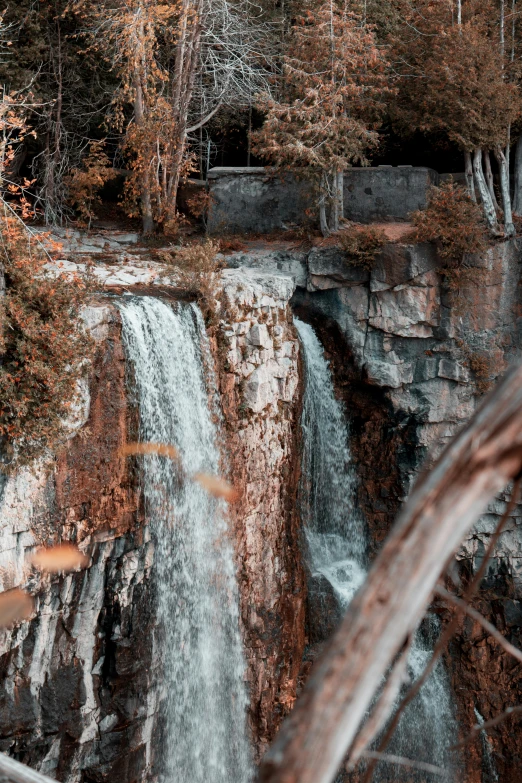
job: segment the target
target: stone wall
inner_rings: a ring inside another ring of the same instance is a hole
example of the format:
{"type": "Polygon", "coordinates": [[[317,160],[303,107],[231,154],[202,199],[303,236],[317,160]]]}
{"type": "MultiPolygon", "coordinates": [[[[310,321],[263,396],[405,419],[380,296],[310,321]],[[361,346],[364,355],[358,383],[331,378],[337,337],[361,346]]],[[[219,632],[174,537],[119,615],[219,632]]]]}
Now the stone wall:
{"type": "MultiPolygon", "coordinates": [[[[208,181],[211,200],[208,229],[211,234],[230,233],[269,233],[317,219],[313,186],[308,180],[298,178],[289,172],[276,172],[267,168],[224,168],[212,168],[208,173],[208,181]]],[[[344,174],[344,215],[347,219],[365,223],[376,221],[398,221],[407,220],[411,212],[426,207],[429,186],[438,182],[438,173],[426,168],[402,166],[398,167],[383,166],[376,168],[350,168],[344,174]]]]}

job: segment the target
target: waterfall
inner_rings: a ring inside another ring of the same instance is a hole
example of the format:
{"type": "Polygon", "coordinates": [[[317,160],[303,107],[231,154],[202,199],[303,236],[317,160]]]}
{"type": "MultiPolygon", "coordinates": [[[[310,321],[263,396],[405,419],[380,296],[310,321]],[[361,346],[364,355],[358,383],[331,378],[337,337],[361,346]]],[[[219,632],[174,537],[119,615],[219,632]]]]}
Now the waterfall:
{"type": "Polygon", "coordinates": [[[123,342],[133,381],[139,413],[139,441],[172,444],[180,454],[178,462],[153,454],[141,457],[145,510],[155,544],[154,568],[160,636],[165,713],[165,730],[159,751],[162,778],[168,783],[186,781],[192,783],[247,783],[252,777],[246,726],[247,697],[244,682],[245,671],[239,627],[238,595],[233,554],[227,527],[226,504],[213,498],[189,477],[196,472],[220,474],[220,420],[212,378],[212,362],[201,312],[195,304],[171,306],[155,298],[133,296],[119,300],[123,329],[123,342]]]}
{"type": "MultiPolygon", "coordinates": [[[[354,503],[356,484],[355,471],[348,445],[348,424],[340,403],[335,396],[331,372],[319,340],[311,326],[294,317],[303,350],[306,376],[302,419],[303,441],[303,465],[300,492],[300,505],[305,533],[311,579],[326,578],[343,612],[366,577],[367,569],[367,536],[363,520],[354,503]]],[[[456,731],[450,687],[444,666],[441,661],[402,717],[389,750],[392,754],[429,763],[448,769],[447,780],[453,780],[448,749],[454,742],[456,731]]],[[[429,616],[416,636],[408,661],[409,678],[413,681],[420,676],[431,656],[438,630],[438,619],[429,616]]],[[[406,768],[379,763],[374,780],[380,783],[387,781],[424,781],[432,776],[425,772],[420,774],[406,768]]]]}

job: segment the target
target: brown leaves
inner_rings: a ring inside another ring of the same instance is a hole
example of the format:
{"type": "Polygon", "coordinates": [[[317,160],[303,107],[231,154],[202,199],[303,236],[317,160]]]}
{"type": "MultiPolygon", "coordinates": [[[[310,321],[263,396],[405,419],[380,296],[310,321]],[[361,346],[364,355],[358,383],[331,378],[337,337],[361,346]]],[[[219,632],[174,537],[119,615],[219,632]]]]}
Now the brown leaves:
{"type": "Polygon", "coordinates": [[[174,461],[178,461],[179,457],[177,450],[172,445],[160,443],[140,443],[137,442],[125,444],[118,452],[120,456],[124,456],[147,455],[154,454],[158,456],[163,456],[169,458],[174,461]]]}
{"type": "Polygon", "coordinates": [[[193,476],[194,481],[198,483],[210,494],[215,497],[224,499],[228,502],[235,502],[238,497],[238,491],[226,481],[219,477],[203,473],[198,473],[193,476]]]}
{"type": "Polygon", "coordinates": [[[29,618],[33,611],[33,599],[26,592],[19,588],[16,588],[0,594],[0,628],[9,628],[15,623],[29,618]]]}
{"type": "MultiPolygon", "coordinates": [[[[219,477],[201,472],[199,472],[190,477],[211,495],[217,498],[222,498],[228,502],[235,502],[238,498],[238,491],[230,484],[225,480],[219,477]]],[[[118,452],[120,456],[148,455],[153,454],[169,458],[174,461],[179,461],[179,453],[172,445],[161,443],[134,442],[124,445],[118,452]]]]}
{"type": "Polygon", "coordinates": [[[67,572],[86,567],[90,559],[85,554],[81,553],[77,547],[71,544],[63,544],[49,548],[43,548],[31,557],[31,564],[42,571],[49,573],[58,573],[63,571],[67,572]]]}
{"type": "MultiPolygon", "coordinates": [[[[41,571],[52,574],[73,571],[87,566],[89,559],[85,554],[81,553],[77,547],[69,542],[52,547],[44,547],[29,558],[30,564],[41,571]]],[[[14,624],[30,618],[34,608],[34,600],[27,592],[19,587],[0,593],[0,628],[9,628],[14,624]]]]}

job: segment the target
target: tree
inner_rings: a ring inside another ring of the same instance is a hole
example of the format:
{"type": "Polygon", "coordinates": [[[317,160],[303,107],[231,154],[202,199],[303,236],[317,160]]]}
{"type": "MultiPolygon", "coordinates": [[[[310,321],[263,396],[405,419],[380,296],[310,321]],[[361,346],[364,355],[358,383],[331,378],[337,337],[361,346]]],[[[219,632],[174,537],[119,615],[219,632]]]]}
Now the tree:
{"type": "Polygon", "coordinates": [[[321,229],[325,236],[339,228],[339,220],[343,215],[343,171],[352,163],[367,164],[366,152],[379,144],[376,128],[384,110],[384,98],[386,94],[386,62],[381,51],[377,46],[373,29],[364,24],[361,16],[348,10],[346,4],[328,0],[317,7],[308,7],[293,26],[287,44],[288,53],[283,59],[283,72],[281,82],[281,97],[277,99],[265,94],[260,101],[260,106],[266,113],[265,126],[254,136],[257,151],[279,167],[297,167],[319,177],[319,213],[321,229]],[[327,218],[327,203],[331,205],[329,226],[327,218]]]}
{"type": "Polygon", "coordinates": [[[413,4],[405,3],[403,10],[403,23],[395,37],[393,55],[399,91],[395,117],[403,128],[416,128],[427,133],[443,133],[461,148],[465,156],[469,193],[474,198],[474,185],[478,189],[489,228],[495,233],[499,233],[495,202],[484,173],[484,159],[488,172],[489,152],[493,151],[498,164],[504,215],[505,235],[514,234],[509,183],[509,153],[511,128],[521,111],[520,90],[510,70],[506,47],[503,14],[498,18],[491,3],[470,1],[455,8],[453,2],[432,3],[426,0],[413,4]]]}
{"type": "Polygon", "coordinates": [[[126,185],[127,204],[130,211],[137,204],[142,215],[144,232],[149,233],[158,223],[168,228],[169,222],[176,219],[176,197],[180,181],[192,168],[191,136],[214,117],[221,108],[229,104],[244,105],[259,88],[267,86],[267,73],[263,62],[269,51],[262,44],[266,30],[263,21],[257,23],[250,11],[250,0],[233,3],[228,0],[168,0],[162,4],[154,0],[108,0],[94,7],[85,0],[78,0],[74,7],[88,24],[92,50],[102,53],[121,82],[113,100],[111,119],[116,128],[124,133],[123,149],[133,173],[126,185]]]}

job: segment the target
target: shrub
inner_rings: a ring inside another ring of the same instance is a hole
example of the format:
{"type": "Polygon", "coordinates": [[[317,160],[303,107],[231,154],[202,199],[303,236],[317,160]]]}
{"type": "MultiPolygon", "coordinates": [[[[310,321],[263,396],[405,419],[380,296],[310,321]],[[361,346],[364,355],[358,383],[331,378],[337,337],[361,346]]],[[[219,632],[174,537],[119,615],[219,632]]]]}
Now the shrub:
{"type": "Polygon", "coordinates": [[[103,149],[104,142],[91,142],[89,152],[83,162],[83,169],[75,168],[71,170],[71,174],[65,179],[69,194],[69,200],[79,214],[81,222],[89,228],[92,220],[96,218],[95,207],[101,206],[99,192],[108,181],[115,178],[117,174],[111,166],[110,160],[103,149]]]}
{"type": "Polygon", "coordinates": [[[341,233],[340,240],[340,246],[344,251],[350,264],[369,270],[373,268],[377,256],[381,249],[388,241],[387,237],[383,231],[373,226],[360,226],[352,225],[341,233]]]}
{"type": "Polygon", "coordinates": [[[81,327],[80,310],[86,290],[86,282],[76,277],[46,277],[44,266],[49,260],[41,244],[27,233],[25,226],[16,218],[4,218],[0,223],[1,262],[5,271],[6,291],[2,306],[0,329],[0,436],[2,443],[4,469],[29,462],[56,447],[66,434],[67,418],[77,401],[78,381],[91,354],[92,342],[81,327]]]}
{"type": "Polygon", "coordinates": [[[439,256],[443,263],[443,267],[457,266],[463,263],[466,255],[483,252],[487,246],[487,235],[481,208],[472,202],[465,189],[449,181],[438,187],[431,188],[427,210],[414,212],[412,218],[415,228],[415,240],[420,242],[427,241],[436,243],[439,256]]]}

